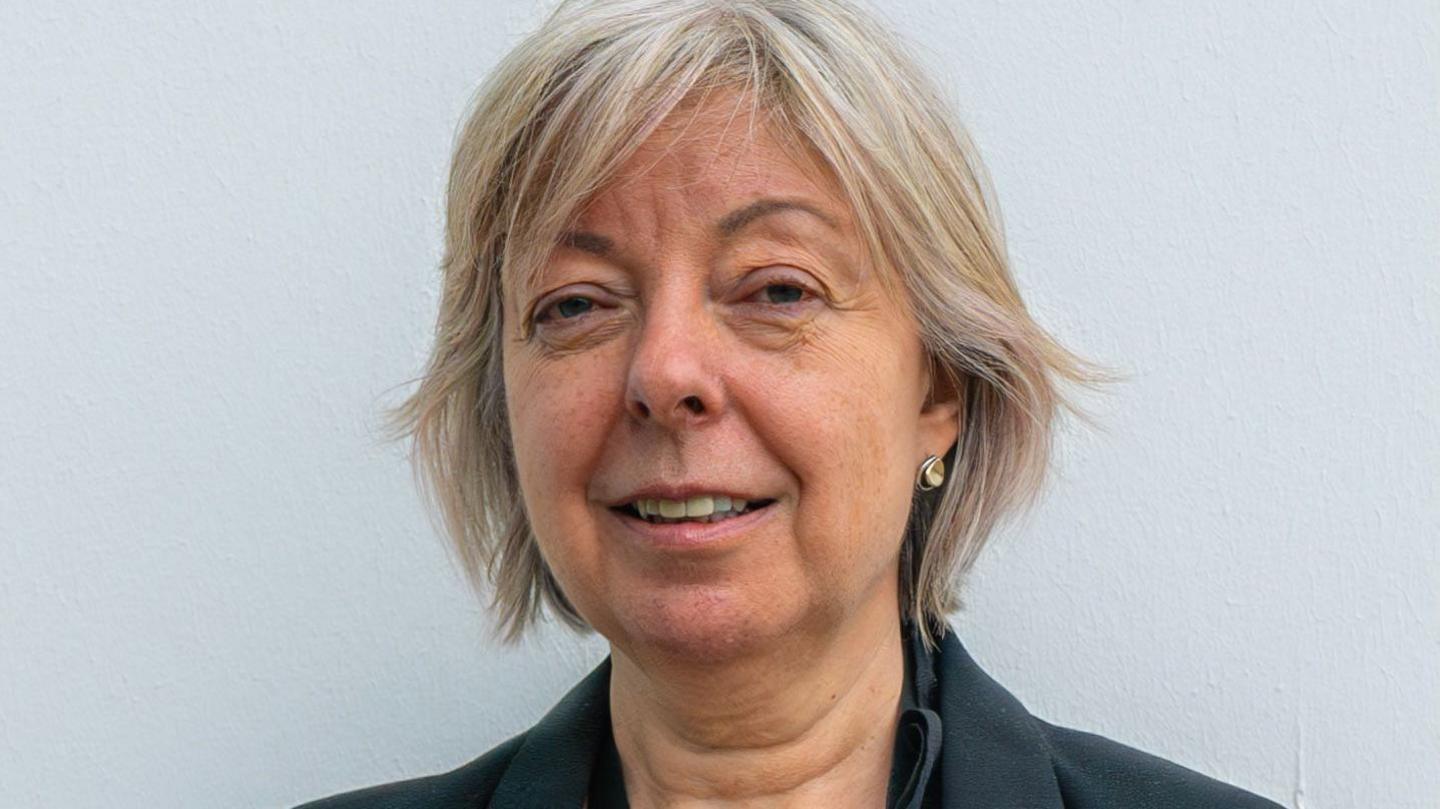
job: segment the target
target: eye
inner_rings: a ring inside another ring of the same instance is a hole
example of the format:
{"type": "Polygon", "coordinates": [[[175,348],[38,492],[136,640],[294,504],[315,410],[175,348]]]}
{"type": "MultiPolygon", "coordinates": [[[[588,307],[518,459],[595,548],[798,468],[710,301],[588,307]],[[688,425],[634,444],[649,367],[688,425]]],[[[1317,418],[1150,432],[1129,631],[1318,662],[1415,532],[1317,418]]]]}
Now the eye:
{"type": "Polygon", "coordinates": [[[560,320],[575,320],[594,308],[594,301],[588,297],[576,295],[571,295],[560,299],[542,309],[535,319],[538,322],[546,322],[552,319],[552,314],[558,314],[560,320]]]}
{"type": "Polygon", "coordinates": [[[760,293],[761,297],[768,299],[767,302],[779,305],[797,303],[802,300],[807,290],[798,284],[786,282],[772,282],[764,286],[760,293]]]}
{"type": "Polygon", "coordinates": [[[809,284],[798,278],[793,271],[777,275],[771,275],[765,284],[751,294],[747,300],[754,300],[763,305],[785,311],[794,311],[826,298],[809,284]]]}

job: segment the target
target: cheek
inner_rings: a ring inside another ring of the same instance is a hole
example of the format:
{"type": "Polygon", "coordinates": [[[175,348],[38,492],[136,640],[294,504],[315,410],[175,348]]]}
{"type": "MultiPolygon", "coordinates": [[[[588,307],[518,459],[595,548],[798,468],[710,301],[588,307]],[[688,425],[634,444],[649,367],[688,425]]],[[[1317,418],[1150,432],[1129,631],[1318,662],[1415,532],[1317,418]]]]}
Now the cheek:
{"type": "Polygon", "coordinates": [[[797,551],[822,588],[840,581],[873,577],[888,570],[888,561],[898,553],[911,498],[910,448],[915,444],[916,414],[909,414],[911,387],[908,364],[896,361],[900,353],[881,339],[855,342],[848,350],[828,352],[823,360],[766,391],[773,424],[781,430],[769,440],[772,446],[783,447],[784,460],[798,479],[799,497],[795,528],[797,551]]]}
{"type": "Polygon", "coordinates": [[[564,362],[518,363],[507,376],[507,404],[516,465],[526,509],[543,554],[553,567],[566,558],[578,563],[593,555],[592,529],[587,485],[610,429],[616,392],[608,389],[602,361],[576,357],[564,362]],[[563,539],[565,548],[554,547],[563,539]]]}

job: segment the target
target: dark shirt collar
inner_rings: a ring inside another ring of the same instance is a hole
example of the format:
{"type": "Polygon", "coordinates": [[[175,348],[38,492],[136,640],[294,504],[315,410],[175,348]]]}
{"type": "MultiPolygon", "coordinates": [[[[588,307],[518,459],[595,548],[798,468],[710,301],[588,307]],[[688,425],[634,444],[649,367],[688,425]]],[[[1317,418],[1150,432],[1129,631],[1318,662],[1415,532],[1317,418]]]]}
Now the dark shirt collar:
{"type": "MultiPolygon", "coordinates": [[[[1001,809],[1060,809],[1062,803],[1046,741],[1023,705],[975,664],[948,625],[934,654],[925,650],[913,632],[906,632],[908,666],[906,692],[902,699],[901,732],[917,731],[914,757],[897,764],[904,772],[917,774],[922,787],[909,796],[892,793],[892,800],[913,799],[908,803],[891,803],[899,809],[928,809],[939,806],[969,806],[1001,809]]],[[[579,808],[593,786],[608,786],[610,799],[623,801],[623,786],[610,729],[609,692],[610,661],[608,657],[529,731],[498,785],[491,801],[491,809],[579,808]]],[[[591,809],[602,809],[602,793],[596,791],[591,809]]]]}
{"type": "Polygon", "coordinates": [[[887,802],[888,809],[927,809],[938,805],[939,788],[931,788],[938,780],[935,775],[943,739],[942,721],[940,717],[933,656],[910,624],[902,626],[902,634],[905,645],[905,680],[901,695],[900,714],[892,759],[891,776],[887,802]]]}

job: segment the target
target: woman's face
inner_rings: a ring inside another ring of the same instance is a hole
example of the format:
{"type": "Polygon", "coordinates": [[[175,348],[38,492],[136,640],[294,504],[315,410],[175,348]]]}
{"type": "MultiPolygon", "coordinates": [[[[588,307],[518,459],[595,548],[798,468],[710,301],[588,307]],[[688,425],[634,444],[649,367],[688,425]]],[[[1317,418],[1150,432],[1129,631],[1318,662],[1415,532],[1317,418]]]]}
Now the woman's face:
{"type": "Polygon", "coordinates": [[[761,123],[747,140],[745,115],[728,95],[674,115],[597,195],[552,257],[533,293],[507,288],[504,370],[512,436],[524,502],[543,556],[576,609],[619,649],[716,660],[831,633],[861,612],[896,616],[898,553],[919,465],[928,454],[942,455],[958,437],[954,399],[927,405],[928,380],[915,322],[902,303],[887,298],[864,254],[848,206],[819,166],[794,163],[761,123]],[[729,495],[763,507],[724,520],[652,523],[633,514],[638,499],[673,515],[687,499],[691,515],[717,506],[705,495],[729,495]]]}

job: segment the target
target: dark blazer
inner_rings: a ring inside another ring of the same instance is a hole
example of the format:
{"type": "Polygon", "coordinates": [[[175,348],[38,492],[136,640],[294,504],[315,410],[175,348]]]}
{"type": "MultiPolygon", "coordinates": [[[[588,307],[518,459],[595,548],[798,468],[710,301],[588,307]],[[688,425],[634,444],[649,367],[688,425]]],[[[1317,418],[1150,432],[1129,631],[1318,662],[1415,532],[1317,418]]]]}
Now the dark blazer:
{"type": "MultiPolygon", "coordinates": [[[[969,809],[1281,809],[1279,804],[1166,760],[1094,734],[1053,725],[1030,714],[1017,699],[979,668],[952,630],[945,633],[935,656],[942,734],[938,771],[942,806],[969,809]]],[[[579,809],[587,793],[596,755],[610,734],[608,691],[610,664],[608,657],[533,727],[451,772],[372,787],[305,804],[305,809],[579,809]]]]}

